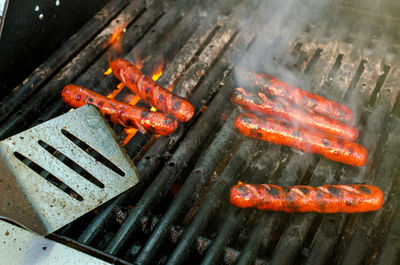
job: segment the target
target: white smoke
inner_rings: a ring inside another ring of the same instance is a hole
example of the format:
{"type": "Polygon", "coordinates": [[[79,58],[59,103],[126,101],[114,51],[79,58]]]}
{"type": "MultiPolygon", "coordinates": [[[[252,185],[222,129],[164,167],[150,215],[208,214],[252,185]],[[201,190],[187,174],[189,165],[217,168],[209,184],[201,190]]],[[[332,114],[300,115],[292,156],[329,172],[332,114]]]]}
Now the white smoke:
{"type": "MultiPolygon", "coordinates": [[[[332,0],[325,1],[313,0],[271,0],[263,2],[257,11],[257,16],[249,18],[243,29],[245,31],[253,30],[258,27],[261,31],[249,49],[247,57],[242,56],[238,57],[238,65],[260,72],[264,72],[275,76],[293,85],[303,85],[308,82],[300,82],[296,73],[288,68],[295,63],[296,57],[292,52],[294,43],[301,35],[304,31],[307,25],[314,23],[328,15],[327,13],[332,0]]],[[[244,85],[239,73],[235,74],[237,85],[244,85]]]]}

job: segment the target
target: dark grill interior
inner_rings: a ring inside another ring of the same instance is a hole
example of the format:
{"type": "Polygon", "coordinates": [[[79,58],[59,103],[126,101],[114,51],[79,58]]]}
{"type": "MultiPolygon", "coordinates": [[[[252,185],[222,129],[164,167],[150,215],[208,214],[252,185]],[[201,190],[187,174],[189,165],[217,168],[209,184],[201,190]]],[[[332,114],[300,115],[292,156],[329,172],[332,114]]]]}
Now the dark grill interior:
{"type": "MultiPolygon", "coordinates": [[[[143,65],[142,71],[151,77],[162,66],[163,74],[157,81],[160,85],[173,88],[175,93],[188,98],[196,108],[196,117],[167,138],[137,133],[125,146],[141,175],[141,182],[124,194],[48,237],[117,264],[312,264],[395,264],[399,262],[400,211],[399,207],[400,101],[397,90],[400,79],[394,19],[377,16],[336,3],[328,6],[323,15],[304,27],[293,40],[284,38],[286,28],[275,35],[263,23],[263,12],[270,2],[236,1],[221,0],[198,3],[177,0],[163,4],[138,1],[127,4],[121,1],[112,1],[44,64],[0,103],[0,136],[4,138],[70,110],[61,98],[60,91],[67,83],[74,83],[94,90],[104,95],[110,94],[119,83],[112,75],[104,76],[110,57],[115,55],[107,40],[119,25],[128,25],[121,41],[123,56],[137,65],[143,65]],[[286,81],[294,81],[313,92],[347,104],[355,110],[360,135],[359,141],[370,153],[366,167],[356,168],[329,161],[317,156],[243,137],[233,130],[233,120],[241,110],[228,101],[234,83],[233,67],[244,59],[260,59],[260,46],[267,65],[279,66],[270,73],[286,81]],[[284,185],[356,184],[361,183],[377,185],[385,192],[386,202],[380,211],[361,214],[291,214],[238,209],[229,204],[228,190],[240,180],[255,183],[270,183],[284,185]],[[204,13],[203,6],[216,11],[204,13]]],[[[115,99],[129,102],[131,93],[124,87],[115,99]]],[[[122,127],[113,125],[122,143],[127,136],[122,127]]]]}

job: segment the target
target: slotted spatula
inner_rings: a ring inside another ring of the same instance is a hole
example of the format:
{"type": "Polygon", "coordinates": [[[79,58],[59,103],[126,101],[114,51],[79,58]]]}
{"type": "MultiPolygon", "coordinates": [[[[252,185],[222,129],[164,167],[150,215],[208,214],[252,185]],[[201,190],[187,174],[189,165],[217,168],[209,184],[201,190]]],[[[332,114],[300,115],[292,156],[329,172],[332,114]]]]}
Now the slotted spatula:
{"type": "Polygon", "coordinates": [[[125,150],[120,146],[114,133],[99,111],[91,105],[86,105],[4,140],[0,142],[0,218],[9,219],[41,235],[46,235],[60,228],[130,188],[138,182],[139,174],[125,150]]]}

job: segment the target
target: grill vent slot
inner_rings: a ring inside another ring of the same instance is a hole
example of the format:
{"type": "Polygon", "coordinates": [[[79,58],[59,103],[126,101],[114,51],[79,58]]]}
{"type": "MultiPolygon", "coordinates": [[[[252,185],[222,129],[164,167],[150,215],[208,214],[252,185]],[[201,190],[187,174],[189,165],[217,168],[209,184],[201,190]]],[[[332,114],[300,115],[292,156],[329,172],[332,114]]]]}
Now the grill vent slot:
{"type": "Polygon", "coordinates": [[[50,145],[40,140],[39,139],[38,144],[56,158],[67,166],[86,179],[100,188],[104,188],[104,184],[100,182],[100,181],[87,171],[79,165],[77,164],[69,158],[59,151],[50,145]]]}
{"type": "Polygon", "coordinates": [[[46,180],[51,184],[58,188],[62,191],[64,192],[71,197],[79,201],[83,201],[83,197],[76,192],[71,188],[59,179],[43,168],[25,156],[18,152],[14,152],[14,156],[19,160],[46,180]]]}
{"type": "Polygon", "coordinates": [[[370,106],[374,106],[375,102],[376,102],[378,93],[379,93],[381,88],[385,82],[386,79],[391,67],[387,65],[384,65],[383,70],[383,74],[380,75],[378,79],[375,87],[371,95],[370,99],[368,103],[370,106]]]}
{"type": "Polygon", "coordinates": [[[121,176],[125,176],[125,172],[124,172],[113,163],[94,149],[78,138],[67,131],[63,129],[62,128],[61,133],[64,135],[70,140],[84,151],[95,159],[99,162],[113,171],[117,174],[121,176]]]}

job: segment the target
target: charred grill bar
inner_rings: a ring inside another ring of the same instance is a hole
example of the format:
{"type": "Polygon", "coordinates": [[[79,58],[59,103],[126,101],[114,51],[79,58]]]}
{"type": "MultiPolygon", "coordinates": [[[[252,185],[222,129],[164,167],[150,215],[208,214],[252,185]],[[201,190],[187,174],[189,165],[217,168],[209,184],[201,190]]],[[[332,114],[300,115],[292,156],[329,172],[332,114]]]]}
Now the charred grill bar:
{"type": "MultiPolygon", "coordinates": [[[[194,119],[180,126],[176,132],[166,138],[137,133],[125,146],[141,175],[141,182],[124,194],[56,232],[50,238],[109,261],[121,264],[322,264],[329,262],[351,264],[398,264],[400,227],[397,221],[400,209],[399,189],[400,109],[398,55],[394,45],[381,36],[375,38],[359,37],[350,31],[334,30],[339,11],[352,12],[335,5],[329,6],[330,17],[306,27],[295,41],[291,41],[279,52],[279,39],[264,37],[271,32],[257,20],[268,3],[261,2],[220,0],[203,2],[178,0],[162,4],[149,1],[129,1],[113,0],[43,65],[1,102],[0,136],[4,138],[68,111],[69,107],[62,102],[60,91],[67,84],[71,82],[94,90],[104,95],[110,94],[119,83],[112,75],[103,75],[116,51],[109,39],[118,27],[126,27],[120,43],[123,57],[142,67],[142,71],[150,76],[162,68],[162,75],[156,82],[191,100],[196,110],[194,119]],[[283,65],[315,93],[352,106],[356,115],[356,125],[360,130],[359,142],[367,148],[370,156],[366,167],[356,168],[332,162],[317,156],[243,137],[233,130],[233,120],[241,110],[229,102],[230,93],[235,84],[233,67],[244,57],[254,57],[258,47],[281,56],[273,59],[277,65],[283,65]],[[287,185],[357,184],[361,183],[377,185],[385,192],[386,202],[380,211],[363,214],[291,214],[238,209],[229,204],[228,189],[239,180],[254,183],[269,183],[287,185]],[[206,13],[202,9],[208,10],[219,10],[206,13]],[[253,18],[249,25],[248,16],[253,18]]],[[[115,98],[129,103],[129,91],[124,87],[115,98]]],[[[117,125],[113,127],[122,141],[128,136],[122,127],[117,125]]],[[[282,28],[281,36],[285,35],[286,28],[282,28]]],[[[376,25],[375,32],[382,30],[376,25]]]]}

